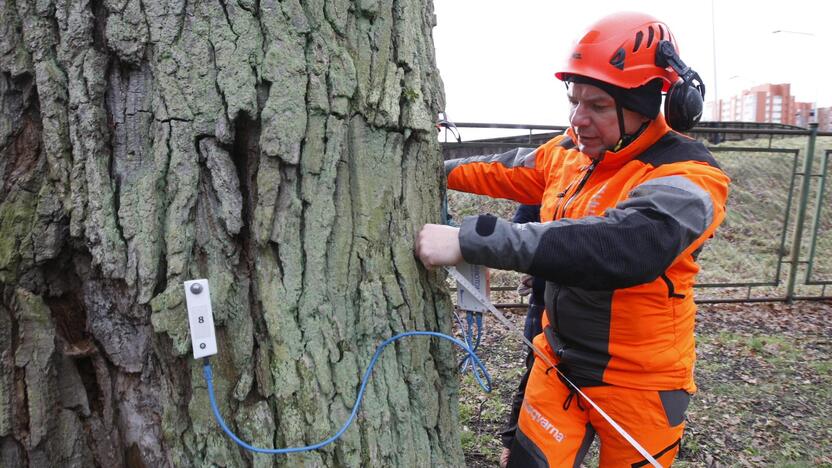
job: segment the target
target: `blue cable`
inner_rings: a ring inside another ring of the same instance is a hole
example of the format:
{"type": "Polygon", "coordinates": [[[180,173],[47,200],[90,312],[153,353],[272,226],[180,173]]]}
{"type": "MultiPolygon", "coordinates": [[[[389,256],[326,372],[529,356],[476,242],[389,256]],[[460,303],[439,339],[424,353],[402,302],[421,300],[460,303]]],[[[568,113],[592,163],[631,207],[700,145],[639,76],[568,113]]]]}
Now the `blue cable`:
{"type": "MultiPolygon", "coordinates": [[[[483,316],[482,312],[478,312],[466,311],[467,330],[462,330],[461,324],[459,325],[468,348],[475,352],[477,351],[480,343],[483,329],[483,316]],[[474,337],[473,327],[476,329],[474,337]],[[473,326],[476,319],[476,327],[473,326]]],[[[460,373],[466,372],[469,365],[471,365],[473,375],[482,388],[480,369],[471,364],[473,362],[470,356],[476,355],[472,353],[463,358],[458,365],[460,373]]],[[[447,192],[445,192],[443,198],[441,208],[441,217],[443,224],[450,226],[457,226],[452,222],[449,210],[447,192]]]]}
{"type": "MultiPolygon", "coordinates": [[[[483,316],[482,312],[466,311],[466,316],[467,328],[463,333],[466,343],[471,350],[475,352],[478,350],[481,340],[483,328],[483,316]]],[[[470,355],[466,355],[461,361],[459,366],[460,372],[466,372],[468,365],[472,362],[470,355]]],[[[472,366],[472,370],[475,374],[475,378],[478,370],[472,366]]]]}
{"type": "Polygon", "coordinates": [[[486,382],[483,382],[477,372],[473,372],[478,383],[485,392],[491,392],[491,377],[484,365],[468,345],[450,336],[441,333],[428,331],[412,331],[399,334],[387,339],[378,346],[364,374],[360,388],[351,414],[343,426],[331,437],[319,443],[303,447],[294,447],[279,449],[271,449],[254,447],[243,441],[230,430],[220,414],[216,401],[213,385],[213,374],[209,359],[205,358],[203,369],[203,374],[207,384],[210,402],[215,418],[225,433],[235,442],[242,447],[250,451],[269,454],[284,454],[315,450],[323,447],[337,440],[353,422],[360,407],[364,392],[373,368],[384,348],[389,344],[403,337],[416,335],[427,336],[432,336],[448,340],[460,347],[467,353],[480,371],[484,374],[486,382]]]}

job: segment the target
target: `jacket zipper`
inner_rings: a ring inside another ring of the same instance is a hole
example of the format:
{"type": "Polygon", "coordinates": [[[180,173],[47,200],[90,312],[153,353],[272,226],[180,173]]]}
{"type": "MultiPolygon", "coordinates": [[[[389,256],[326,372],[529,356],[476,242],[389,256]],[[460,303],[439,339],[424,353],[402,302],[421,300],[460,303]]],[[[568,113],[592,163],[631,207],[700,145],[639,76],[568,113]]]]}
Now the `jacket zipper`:
{"type": "MultiPolygon", "coordinates": [[[[560,219],[565,216],[565,213],[568,206],[572,201],[578,194],[586,184],[588,180],[591,176],[597,166],[599,159],[594,159],[581,180],[575,190],[571,195],[565,202],[561,203],[560,210],[556,210],[556,214],[555,219],[560,219]],[[560,215],[558,216],[558,211],[560,211],[560,215]]],[[[567,191],[568,191],[572,184],[563,192],[559,196],[565,195],[567,191]]]]}
{"type": "MultiPolygon", "coordinates": [[[[569,204],[582,189],[584,187],[594,171],[599,161],[598,159],[594,159],[579,183],[577,187],[570,197],[560,206],[561,215],[557,217],[558,210],[555,211],[555,219],[559,219],[563,217],[569,204]]],[[[556,333],[559,333],[559,324],[557,306],[557,299],[560,292],[561,286],[558,284],[552,296],[552,309],[550,312],[550,322],[556,333]]],[[[574,180],[562,193],[557,195],[562,199],[574,184],[574,180]]]]}

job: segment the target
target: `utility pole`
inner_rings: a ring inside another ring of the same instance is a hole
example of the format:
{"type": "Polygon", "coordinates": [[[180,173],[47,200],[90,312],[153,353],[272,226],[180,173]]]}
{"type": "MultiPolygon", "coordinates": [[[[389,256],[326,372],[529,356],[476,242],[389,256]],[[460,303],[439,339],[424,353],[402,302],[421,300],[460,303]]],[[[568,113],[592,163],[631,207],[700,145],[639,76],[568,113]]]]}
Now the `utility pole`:
{"type": "Polygon", "coordinates": [[[717,85],[718,82],[717,77],[717,58],[716,35],[715,9],[714,0],[711,0],[712,24],[712,45],[713,51],[712,55],[713,59],[713,83],[712,87],[713,91],[713,98],[714,106],[713,111],[715,115],[715,119],[718,121],[722,121],[722,114],[721,109],[719,106],[718,90],[717,85]]]}

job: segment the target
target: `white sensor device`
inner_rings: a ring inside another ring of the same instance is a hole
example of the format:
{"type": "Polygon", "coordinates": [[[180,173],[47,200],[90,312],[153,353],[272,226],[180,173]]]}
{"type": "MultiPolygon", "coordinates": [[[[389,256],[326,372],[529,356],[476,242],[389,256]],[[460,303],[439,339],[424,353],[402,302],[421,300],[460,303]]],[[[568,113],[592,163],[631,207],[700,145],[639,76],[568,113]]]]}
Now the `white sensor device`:
{"type": "MultiPolygon", "coordinates": [[[[490,285],[488,268],[480,265],[473,265],[463,261],[456,265],[456,269],[473,285],[480,294],[486,298],[490,297],[490,285]]],[[[488,311],[487,306],[483,304],[470,293],[457,283],[457,306],[461,310],[476,312],[484,312],[488,311]]]]}
{"type": "Polygon", "coordinates": [[[215,333],[208,281],[204,279],[198,279],[184,282],[185,294],[193,352],[195,359],[217,354],[216,338],[215,333]]]}

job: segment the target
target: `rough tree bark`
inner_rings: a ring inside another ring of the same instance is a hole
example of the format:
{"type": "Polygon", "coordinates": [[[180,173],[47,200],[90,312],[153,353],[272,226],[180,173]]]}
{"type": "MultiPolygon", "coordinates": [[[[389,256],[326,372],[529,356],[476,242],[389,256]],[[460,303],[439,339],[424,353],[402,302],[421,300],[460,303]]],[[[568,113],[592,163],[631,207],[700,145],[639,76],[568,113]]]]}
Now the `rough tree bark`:
{"type": "Polygon", "coordinates": [[[0,0],[0,396],[0,466],[21,466],[459,466],[463,462],[457,434],[453,351],[448,344],[415,337],[386,352],[376,369],[358,421],[334,446],[303,455],[273,457],[244,453],[218,430],[210,409],[199,363],[192,360],[181,282],[202,276],[210,280],[220,352],[213,362],[222,414],[243,438],[264,447],[305,445],[329,437],[347,417],[357,392],[359,378],[379,341],[408,329],[449,330],[449,302],[439,280],[419,269],[410,249],[416,226],[438,219],[441,167],[433,120],[443,101],[431,36],[434,18],[431,0],[0,0]]]}

